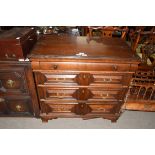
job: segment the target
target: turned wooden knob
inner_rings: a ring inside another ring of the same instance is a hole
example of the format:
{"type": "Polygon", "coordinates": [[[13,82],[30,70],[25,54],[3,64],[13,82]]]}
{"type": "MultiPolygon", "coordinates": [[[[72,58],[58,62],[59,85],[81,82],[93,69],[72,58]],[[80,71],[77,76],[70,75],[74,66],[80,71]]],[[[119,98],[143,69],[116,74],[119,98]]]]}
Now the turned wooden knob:
{"type": "Polygon", "coordinates": [[[53,69],[55,70],[58,69],[58,65],[53,65],[53,69]]]}
{"type": "Polygon", "coordinates": [[[114,71],[117,71],[118,70],[118,66],[114,65],[112,67],[114,71]]]}

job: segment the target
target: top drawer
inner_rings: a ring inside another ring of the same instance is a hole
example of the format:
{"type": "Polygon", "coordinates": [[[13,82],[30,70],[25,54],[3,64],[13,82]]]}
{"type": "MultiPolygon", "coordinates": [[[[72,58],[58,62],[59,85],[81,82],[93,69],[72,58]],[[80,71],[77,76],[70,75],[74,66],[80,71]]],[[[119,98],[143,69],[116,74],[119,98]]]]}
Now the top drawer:
{"type": "Polygon", "coordinates": [[[58,70],[75,71],[121,71],[126,72],[130,71],[131,67],[131,65],[129,64],[121,64],[117,63],[119,64],[107,63],[90,63],[74,62],[32,62],[32,68],[35,70],[58,70]]]}

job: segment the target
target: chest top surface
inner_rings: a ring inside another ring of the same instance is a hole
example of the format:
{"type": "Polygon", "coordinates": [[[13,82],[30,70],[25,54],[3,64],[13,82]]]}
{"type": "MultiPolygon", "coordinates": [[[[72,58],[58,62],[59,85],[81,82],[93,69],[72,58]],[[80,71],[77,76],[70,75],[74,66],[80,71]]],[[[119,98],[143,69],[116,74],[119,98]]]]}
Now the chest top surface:
{"type": "Polygon", "coordinates": [[[50,35],[46,35],[41,37],[34,47],[30,55],[28,56],[32,59],[48,59],[46,60],[53,58],[79,59],[105,59],[122,60],[137,61],[137,59],[132,52],[130,48],[126,43],[126,42],[122,40],[119,38],[97,38],[91,39],[87,37],[79,36],[78,37],[72,36],[61,36],[56,35],[54,36],[50,35]]]}

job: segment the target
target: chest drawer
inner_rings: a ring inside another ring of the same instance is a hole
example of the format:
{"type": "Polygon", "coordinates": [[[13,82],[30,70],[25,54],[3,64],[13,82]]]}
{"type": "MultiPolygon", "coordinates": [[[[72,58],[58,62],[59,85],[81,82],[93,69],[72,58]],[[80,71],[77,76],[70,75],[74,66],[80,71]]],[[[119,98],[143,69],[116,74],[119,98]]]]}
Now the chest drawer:
{"type": "Polygon", "coordinates": [[[99,85],[104,87],[106,85],[128,85],[129,81],[130,81],[131,75],[130,74],[112,73],[107,73],[109,72],[102,74],[104,73],[100,73],[90,72],[89,73],[83,72],[74,72],[70,73],[64,72],[59,73],[51,72],[47,72],[42,71],[38,72],[35,72],[35,76],[37,83],[37,84],[50,85],[76,85],[82,85],[86,86],[90,85],[91,86],[95,85],[95,86],[99,85]]]}
{"type": "Polygon", "coordinates": [[[91,71],[118,71],[129,72],[130,70],[130,66],[131,68],[130,64],[122,64],[116,63],[118,64],[110,63],[90,63],[74,62],[44,62],[34,63],[34,65],[32,61],[32,67],[35,71],[35,69],[46,70],[65,70],[72,71],[70,70],[75,71],[86,71],[84,70],[91,71]]]}
{"type": "Polygon", "coordinates": [[[89,87],[91,88],[86,88],[70,87],[72,88],[66,87],[67,88],[61,87],[54,88],[52,87],[38,87],[38,90],[40,99],[68,99],[81,100],[88,101],[86,100],[101,101],[113,101],[122,100],[125,92],[127,91],[125,89],[117,88],[113,89],[109,88],[99,88],[93,87],[95,88],[89,87]]]}
{"type": "Polygon", "coordinates": [[[32,115],[31,99],[28,97],[19,98],[15,97],[17,98],[4,97],[0,97],[0,114],[4,115],[7,114],[12,115],[10,114],[17,115],[32,115]]]}
{"type": "Polygon", "coordinates": [[[104,102],[106,103],[100,104],[94,104],[93,102],[88,104],[82,104],[82,103],[80,104],[72,102],[73,103],[67,102],[69,103],[62,103],[58,102],[60,103],[54,102],[54,103],[47,101],[42,101],[41,104],[41,109],[42,113],[47,113],[45,114],[54,113],[72,113],[78,115],[82,115],[99,113],[103,114],[104,113],[115,113],[117,110],[118,103],[112,102],[111,104],[104,102]]]}
{"type": "Polygon", "coordinates": [[[26,81],[26,78],[24,70],[24,68],[21,68],[17,70],[3,70],[5,71],[0,70],[0,94],[11,93],[26,93],[27,95],[28,91],[27,85],[26,81]]]}

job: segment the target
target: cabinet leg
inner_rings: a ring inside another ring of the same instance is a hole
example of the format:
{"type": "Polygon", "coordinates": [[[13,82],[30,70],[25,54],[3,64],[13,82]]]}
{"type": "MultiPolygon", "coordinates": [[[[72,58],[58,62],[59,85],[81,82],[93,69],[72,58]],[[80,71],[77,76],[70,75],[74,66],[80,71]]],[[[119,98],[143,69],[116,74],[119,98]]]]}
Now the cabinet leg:
{"type": "Polygon", "coordinates": [[[116,123],[119,117],[117,116],[111,116],[105,117],[104,115],[103,119],[106,119],[111,120],[112,123],[116,123]]]}
{"type": "Polygon", "coordinates": [[[111,121],[112,123],[116,123],[117,121],[117,119],[112,119],[111,121]]]}
{"type": "Polygon", "coordinates": [[[42,123],[48,123],[48,119],[42,118],[41,117],[42,123]]]}
{"type": "Polygon", "coordinates": [[[116,123],[119,117],[116,117],[112,119],[111,120],[112,123],[116,123]]]}

